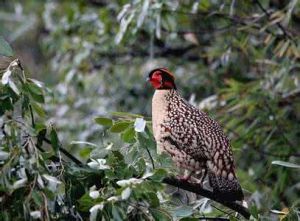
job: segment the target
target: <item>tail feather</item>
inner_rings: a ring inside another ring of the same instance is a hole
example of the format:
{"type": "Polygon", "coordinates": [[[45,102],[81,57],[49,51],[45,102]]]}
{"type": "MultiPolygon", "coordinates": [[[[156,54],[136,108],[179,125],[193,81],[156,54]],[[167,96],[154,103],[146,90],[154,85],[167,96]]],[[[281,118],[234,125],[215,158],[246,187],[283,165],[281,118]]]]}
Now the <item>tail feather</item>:
{"type": "Polygon", "coordinates": [[[244,199],[244,195],[243,194],[242,189],[236,177],[235,177],[231,180],[230,180],[226,177],[224,177],[220,175],[219,176],[214,173],[210,172],[209,175],[209,181],[214,193],[218,194],[221,198],[227,201],[237,201],[235,200],[241,201],[244,199]]]}

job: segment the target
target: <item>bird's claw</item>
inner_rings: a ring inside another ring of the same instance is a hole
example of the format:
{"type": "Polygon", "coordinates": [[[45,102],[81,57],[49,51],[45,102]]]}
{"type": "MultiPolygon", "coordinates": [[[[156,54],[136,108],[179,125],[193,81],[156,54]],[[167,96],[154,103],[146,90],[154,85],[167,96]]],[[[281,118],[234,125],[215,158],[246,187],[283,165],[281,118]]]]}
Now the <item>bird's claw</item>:
{"type": "Polygon", "coordinates": [[[187,175],[181,176],[182,175],[177,175],[176,177],[178,180],[187,182],[190,181],[190,176],[185,176],[187,175]]]}

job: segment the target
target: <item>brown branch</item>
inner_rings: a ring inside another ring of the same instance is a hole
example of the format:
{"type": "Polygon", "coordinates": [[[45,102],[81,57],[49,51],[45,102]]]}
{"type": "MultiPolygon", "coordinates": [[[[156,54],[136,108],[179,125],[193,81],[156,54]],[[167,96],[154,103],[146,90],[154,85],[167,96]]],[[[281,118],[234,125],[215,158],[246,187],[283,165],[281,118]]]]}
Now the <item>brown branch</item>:
{"type": "Polygon", "coordinates": [[[163,183],[165,183],[179,188],[185,190],[198,194],[204,197],[208,198],[225,206],[237,212],[247,219],[249,219],[251,214],[250,213],[248,209],[241,205],[235,202],[225,201],[223,199],[219,198],[219,196],[212,192],[208,190],[202,188],[199,184],[191,183],[188,182],[183,180],[179,180],[173,177],[168,177],[163,179],[163,183]]]}

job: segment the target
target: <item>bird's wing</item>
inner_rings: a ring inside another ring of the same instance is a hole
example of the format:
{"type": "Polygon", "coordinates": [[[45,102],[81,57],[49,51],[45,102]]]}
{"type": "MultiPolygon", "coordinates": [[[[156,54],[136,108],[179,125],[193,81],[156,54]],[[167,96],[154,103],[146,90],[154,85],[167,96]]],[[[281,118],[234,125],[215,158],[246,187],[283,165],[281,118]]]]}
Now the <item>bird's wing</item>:
{"type": "Polygon", "coordinates": [[[235,174],[234,162],[229,140],[224,133],[220,125],[206,114],[196,108],[185,103],[187,112],[185,113],[178,113],[176,118],[171,119],[171,124],[176,125],[180,123],[181,127],[172,126],[170,131],[172,142],[177,148],[182,150],[191,158],[201,162],[201,165],[207,168],[209,177],[210,183],[215,192],[216,192],[228,200],[239,200],[243,199],[243,194],[240,186],[235,174]],[[177,122],[179,118],[181,122],[177,122]]]}
{"type": "Polygon", "coordinates": [[[208,150],[209,159],[207,161],[208,174],[210,182],[210,184],[215,192],[225,199],[232,201],[235,200],[242,200],[244,196],[240,185],[236,177],[235,173],[235,169],[233,157],[229,140],[226,136],[218,123],[210,119],[211,121],[210,126],[206,127],[205,134],[201,137],[206,137],[205,142],[205,149],[208,150]]]}

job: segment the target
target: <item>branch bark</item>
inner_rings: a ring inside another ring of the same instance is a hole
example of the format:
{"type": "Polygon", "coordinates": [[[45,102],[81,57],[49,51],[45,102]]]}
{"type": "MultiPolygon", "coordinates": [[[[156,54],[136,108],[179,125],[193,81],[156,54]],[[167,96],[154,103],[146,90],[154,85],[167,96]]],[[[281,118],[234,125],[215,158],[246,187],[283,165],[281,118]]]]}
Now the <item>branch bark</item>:
{"type": "Polygon", "coordinates": [[[164,179],[163,178],[163,183],[165,183],[179,188],[185,190],[198,194],[204,197],[208,198],[225,206],[237,212],[247,219],[249,219],[251,214],[247,208],[235,202],[224,201],[224,200],[220,198],[214,193],[208,190],[204,189],[198,184],[194,183],[190,183],[186,181],[177,179],[173,177],[168,177],[164,179]]]}

